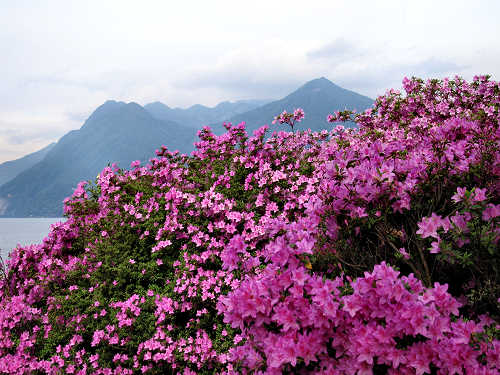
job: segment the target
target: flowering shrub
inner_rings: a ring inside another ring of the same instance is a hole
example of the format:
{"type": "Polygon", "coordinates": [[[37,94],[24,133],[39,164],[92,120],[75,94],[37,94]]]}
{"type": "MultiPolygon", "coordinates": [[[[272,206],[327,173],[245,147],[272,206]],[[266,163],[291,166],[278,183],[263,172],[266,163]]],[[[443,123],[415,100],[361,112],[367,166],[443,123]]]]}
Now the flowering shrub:
{"type": "MultiPolygon", "coordinates": [[[[191,156],[170,153],[164,146],[146,167],[135,161],[129,170],[105,167],[93,186],[82,182],[65,204],[66,222],[54,225],[42,244],[15,249],[7,263],[7,273],[0,281],[0,373],[96,374],[235,374],[322,374],[497,374],[500,367],[499,307],[500,167],[500,86],[486,77],[476,77],[471,84],[459,79],[439,81],[404,80],[406,95],[392,90],[377,99],[374,107],[358,115],[348,111],[328,116],[328,122],[356,120],[359,130],[345,129],[340,125],[329,132],[276,132],[266,141],[266,126],[248,136],[243,125],[226,125],[227,133],[217,136],[206,126],[199,133],[200,140],[191,156]]],[[[283,113],[274,120],[292,126],[305,115],[300,109],[293,114],[283,113]]]]}

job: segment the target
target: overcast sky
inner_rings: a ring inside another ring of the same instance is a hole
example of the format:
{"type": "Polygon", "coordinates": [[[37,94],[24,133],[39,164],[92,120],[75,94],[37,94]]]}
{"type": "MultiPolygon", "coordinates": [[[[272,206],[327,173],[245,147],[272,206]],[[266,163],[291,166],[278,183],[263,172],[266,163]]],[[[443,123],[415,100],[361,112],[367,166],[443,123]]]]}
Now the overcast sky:
{"type": "Polygon", "coordinates": [[[438,77],[460,75],[469,80],[476,74],[490,74],[496,80],[500,80],[500,21],[500,1],[423,0],[309,1],[228,1],[206,0],[199,1],[55,0],[0,0],[0,162],[17,158],[41,148],[73,129],[78,129],[95,108],[108,99],[134,101],[142,105],[158,100],[172,107],[187,107],[197,103],[212,106],[223,100],[282,98],[309,80],[323,76],[343,87],[374,98],[390,87],[400,88],[403,76],[438,77]]]}

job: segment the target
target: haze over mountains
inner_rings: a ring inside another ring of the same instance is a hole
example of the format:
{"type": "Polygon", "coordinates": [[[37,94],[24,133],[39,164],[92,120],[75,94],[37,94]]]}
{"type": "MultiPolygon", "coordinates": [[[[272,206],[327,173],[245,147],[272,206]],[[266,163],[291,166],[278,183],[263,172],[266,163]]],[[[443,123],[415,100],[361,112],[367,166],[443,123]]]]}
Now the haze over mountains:
{"type": "Polygon", "coordinates": [[[186,109],[171,108],[159,102],[147,104],[143,107],[135,103],[108,101],[96,109],[79,130],[70,131],[55,144],[49,145],[44,149],[14,161],[0,164],[0,209],[0,217],[62,217],[62,202],[82,180],[94,180],[97,174],[107,165],[115,163],[122,168],[129,168],[131,161],[138,160],[145,162],[155,156],[155,150],[164,145],[170,149],[189,154],[194,148],[196,133],[202,126],[210,124],[216,133],[223,133],[222,123],[226,120],[235,124],[246,121],[248,133],[265,124],[270,125],[270,130],[290,130],[280,125],[271,125],[273,118],[284,110],[290,111],[301,106],[305,112],[305,119],[298,125],[297,130],[309,129],[316,131],[332,128],[326,121],[326,115],[336,110],[350,109],[363,110],[373,105],[373,100],[335,85],[324,77],[309,82],[279,101],[249,100],[233,102],[223,102],[212,108],[196,105],[186,109]]]}
{"type": "MultiPolygon", "coordinates": [[[[327,115],[332,113],[337,110],[351,109],[361,111],[369,107],[373,104],[373,100],[349,90],[344,89],[336,85],[323,77],[308,82],[297,90],[280,100],[274,101],[257,108],[241,114],[235,115],[228,120],[235,125],[245,120],[247,132],[250,134],[255,130],[266,123],[270,125],[274,117],[284,110],[291,111],[299,107],[304,109],[305,115],[304,119],[297,125],[297,130],[305,130],[309,128],[313,131],[319,131],[332,128],[331,124],[326,122],[327,115]]],[[[275,125],[270,127],[271,130],[289,130],[288,125],[275,125]]],[[[220,124],[213,124],[216,126],[220,124]]]]}
{"type": "Polygon", "coordinates": [[[27,155],[23,157],[12,161],[8,161],[0,164],[0,186],[16,177],[19,173],[31,167],[41,161],[46,155],[53,147],[57,143],[53,142],[47,146],[33,153],[27,155]]]}
{"type": "Polygon", "coordinates": [[[234,116],[250,111],[272,101],[273,100],[241,100],[234,102],[222,102],[212,108],[197,104],[186,109],[176,108],[171,108],[160,102],[156,102],[144,105],[144,108],[153,116],[161,120],[165,120],[174,121],[182,125],[193,127],[199,129],[204,125],[223,122],[234,116]]]}
{"type": "Polygon", "coordinates": [[[196,135],[196,129],[182,126],[172,122],[159,120],[153,117],[141,106],[135,103],[108,101],[95,110],[79,130],[71,131],[61,138],[40,162],[25,170],[10,181],[0,187],[0,215],[13,217],[36,216],[62,216],[62,200],[72,192],[80,180],[94,180],[99,172],[108,164],[115,163],[124,168],[128,168],[132,160],[145,161],[154,156],[154,151],[164,143],[172,150],[176,149],[185,153],[189,152],[196,135]]]}

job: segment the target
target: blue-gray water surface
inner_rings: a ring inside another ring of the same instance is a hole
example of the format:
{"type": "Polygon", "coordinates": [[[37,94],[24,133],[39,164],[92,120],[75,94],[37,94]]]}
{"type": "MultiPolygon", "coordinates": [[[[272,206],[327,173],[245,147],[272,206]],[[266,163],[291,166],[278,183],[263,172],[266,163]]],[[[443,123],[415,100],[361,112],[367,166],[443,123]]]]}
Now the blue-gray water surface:
{"type": "Polygon", "coordinates": [[[0,254],[4,260],[6,260],[10,251],[18,245],[26,245],[39,243],[48,235],[51,224],[67,220],[64,218],[0,218],[0,254]]]}

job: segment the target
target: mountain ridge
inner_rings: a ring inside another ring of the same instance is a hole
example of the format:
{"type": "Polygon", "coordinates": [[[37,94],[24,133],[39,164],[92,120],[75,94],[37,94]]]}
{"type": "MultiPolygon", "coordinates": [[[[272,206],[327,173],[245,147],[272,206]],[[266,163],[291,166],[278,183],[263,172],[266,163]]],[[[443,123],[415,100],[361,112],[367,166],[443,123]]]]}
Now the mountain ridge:
{"type": "Polygon", "coordinates": [[[45,156],[53,147],[57,143],[53,142],[46,146],[41,149],[17,159],[12,160],[4,162],[0,164],[0,186],[1,186],[16,177],[18,174],[34,165],[42,160],[45,156]]]}
{"type": "MultiPolygon", "coordinates": [[[[280,125],[272,125],[273,118],[284,110],[290,112],[299,107],[304,109],[305,113],[305,117],[298,125],[298,129],[304,130],[309,128],[313,131],[318,131],[331,128],[331,124],[326,122],[327,115],[332,113],[337,110],[350,109],[354,109],[361,111],[372,106],[374,101],[373,99],[343,88],[335,84],[324,77],[321,77],[307,82],[296,90],[279,100],[264,105],[256,109],[231,117],[225,121],[235,124],[245,122],[248,134],[264,125],[270,125],[270,130],[289,130],[280,125]]],[[[213,122],[210,126],[214,128],[217,134],[224,131],[221,125],[213,122]]],[[[346,123],[346,126],[354,127],[355,123],[346,123]]]]}
{"type": "Polygon", "coordinates": [[[119,167],[129,168],[131,161],[138,160],[144,162],[155,156],[154,150],[167,143],[171,150],[178,149],[185,154],[191,150],[185,146],[194,142],[196,135],[195,130],[172,122],[162,121],[154,118],[137,103],[118,105],[106,102],[92,113],[79,130],[73,130],[64,135],[40,162],[22,172],[13,179],[0,187],[0,216],[15,217],[39,216],[58,217],[62,215],[62,202],[73,190],[79,181],[92,179],[108,164],[117,163],[119,167]]]}
{"type": "MultiPolygon", "coordinates": [[[[171,151],[177,150],[188,155],[194,148],[193,143],[197,138],[195,133],[204,125],[211,125],[216,133],[224,133],[222,122],[231,122],[235,124],[245,121],[248,134],[265,124],[271,124],[273,118],[284,110],[290,112],[299,106],[305,110],[305,119],[297,125],[299,130],[310,128],[313,132],[332,128],[326,121],[327,114],[346,108],[362,110],[374,104],[372,99],[342,88],[325,78],[321,77],[307,82],[284,98],[270,102],[262,101],[263,105],[257,106],[258,100],[230,102],[222,102],[214,107],[195,105],[185,109],[173,109],[160,102],[149,103],[143,107],[137,103],[108,100],[97,108],[82,125],[80,129],[71,131],[64,135],[42,160],[22,172],[0,187],[0,216],[12,217],[43,216],[61,217],[62,211],[62,200],[70,195],[78,183],[83,180],[92,180],[107,164],[116,163],[122,168],[128,168],[133,160],[145,161],[155,156],[154,151],[164,145],[171,151]],[[244,112],[233,114],[249,107],[253,108],[244,112]],[[209,112],[208,119],[200,120],[209,112]],[[174,120],[176,114],[181,121],[174,120]],[[211,118],[217,121],[207,121],[211,118]]],[[[271,130],[290,130],[282,125],[272,125],[271,130]]]]}
{"type": "Polygon", "coordinates": [[[248,100],[238,100],[233,102],[227,101],[220,102],[215,107],[210,107],[199,104],[195,104],[185,109],[177,107],[172,108],[158,101],[144,105],[144,107],[152,116],[162,120],[169,120],[198,129],[205,125],[214,122],[221,122],[227,117],[246,112],[259,107],[264,104],[271,101],[267,99],[262,100],[254,99],[248,100]]]}

